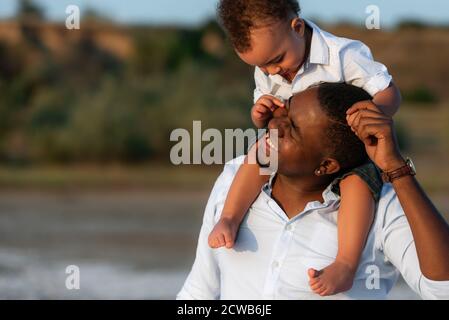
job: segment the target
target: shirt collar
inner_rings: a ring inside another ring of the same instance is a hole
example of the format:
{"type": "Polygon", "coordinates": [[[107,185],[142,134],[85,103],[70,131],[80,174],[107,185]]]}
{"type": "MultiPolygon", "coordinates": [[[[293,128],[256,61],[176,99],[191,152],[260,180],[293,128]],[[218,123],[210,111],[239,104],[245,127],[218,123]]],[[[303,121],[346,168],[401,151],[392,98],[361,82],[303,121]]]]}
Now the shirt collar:
{"type": "Polygon", "coordinates": [[[329,48],[326,42],[323,37],[321,29],[309,20],[304,19],[305,23],[311,27],[313,31],[312,35],[310,51],[308,61],[309,59],[309,63],[316,64],[322,64],[326,65],[329,64],[329,48]]]}
{"type": "MultiPolygon", "coordinates": [[[[332,187],[333,183],[330,183],[322,193],[322,196],[324,200],[324,204],[328,204],[332,202],[336,202],[336,201],[340,200],[340,197],[332,191],[332,187]]],[[[276,176],[276,173],[273,173],[270,177],[269,181],[263,186],[261,191],[267,195],[268,197],[272,198],[272,191],[273,181],[276,176]]]]}

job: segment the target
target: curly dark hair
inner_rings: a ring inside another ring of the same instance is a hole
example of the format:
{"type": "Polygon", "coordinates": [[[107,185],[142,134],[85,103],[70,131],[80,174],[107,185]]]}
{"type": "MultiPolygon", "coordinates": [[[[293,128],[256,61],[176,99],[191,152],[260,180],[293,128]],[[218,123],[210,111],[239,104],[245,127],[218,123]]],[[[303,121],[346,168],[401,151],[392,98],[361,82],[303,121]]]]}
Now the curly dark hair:
{"type": "Polygon", "coordinates": [[[363,142],[352,132],[346,120],[346,112],[351,106],[357,102],[365,100],[371,100],[372,98],[366,91],[358,87],[344,83],[323,83],[318,86],[318,99],[323,111],[326,113],[330,123],[325,134],[328,139],[328,149],[332,155],[340,164],[342,170],[344,170],[358,166],[364,163],[368,159],[363,142]]]}
{"type": "Polygon", "coordinates": [[[300,12],[300,6],[297,0],[219,0],[217,11],[219,21],[225,30],[232,44],[236,50],[242,53],[251,49],[250,40],[250,30],[258,23],[281,21],[287,19],[289,15],[293,14],[298,15],[300,12]]]}

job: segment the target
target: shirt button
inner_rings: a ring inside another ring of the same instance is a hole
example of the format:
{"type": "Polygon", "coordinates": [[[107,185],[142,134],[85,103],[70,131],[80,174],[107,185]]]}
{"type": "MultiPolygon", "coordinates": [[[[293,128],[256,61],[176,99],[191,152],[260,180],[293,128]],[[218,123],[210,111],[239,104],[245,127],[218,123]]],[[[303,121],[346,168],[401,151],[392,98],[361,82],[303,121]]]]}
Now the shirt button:
{"type": "Polygon", "coordinates": [[[286,230],[288,231],[292,231],[293,229],[293,227],[290,223],[288,226],[287,224],[286,230]]]}
{"type": "Polygon", "coordinates": [[[278,261],[274,261],[272,264],[273,269],[275,269],[279,266],[279,262],[278,261]]]}

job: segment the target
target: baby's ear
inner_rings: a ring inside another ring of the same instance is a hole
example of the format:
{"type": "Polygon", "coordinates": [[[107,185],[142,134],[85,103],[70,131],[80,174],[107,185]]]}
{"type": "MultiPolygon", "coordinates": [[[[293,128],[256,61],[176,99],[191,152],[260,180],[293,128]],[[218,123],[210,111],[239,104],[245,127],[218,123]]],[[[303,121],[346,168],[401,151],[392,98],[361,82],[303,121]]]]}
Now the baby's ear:
{"type": "Polygon", "coordinates": [[[305,29],[305,24],[304,20],[298,17],[295,17],[291,22],[291,28],[298,34],[302,37],[303,35],[304,37],[305,29]]]}

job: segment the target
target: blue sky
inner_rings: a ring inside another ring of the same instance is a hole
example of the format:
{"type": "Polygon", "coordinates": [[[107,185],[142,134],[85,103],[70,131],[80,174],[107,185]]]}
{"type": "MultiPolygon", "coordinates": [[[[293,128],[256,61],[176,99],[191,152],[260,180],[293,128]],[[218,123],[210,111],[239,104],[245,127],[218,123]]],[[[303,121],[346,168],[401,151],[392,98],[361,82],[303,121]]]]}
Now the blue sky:
{"type": "MultiPolygon", "coordinates": [[[[217,0],[33,0],[44,8],[47,16],[53,20],[63,20],[65,16],[65,9],[68,4],[77,4],[82,11],[88,8],[92,8],[100,13],[123,23],[177,24],[197,24],[213,16],[217,0]]],[[[443,0],[328,0],[300,0],[304,16],[310,18],[318,18],[326,22],[333,22],[341,20],[347,20],[362,24],[366,17],[365,8],[369,5],[374,4],[380,8],[382,26],[391,26],[403,19],[414,19],[437,24],[449,24],[449,0],[443,0]]],[[[0,19],[13,16],[17,6],[18,0],[0,0],[0,19]]]]}

